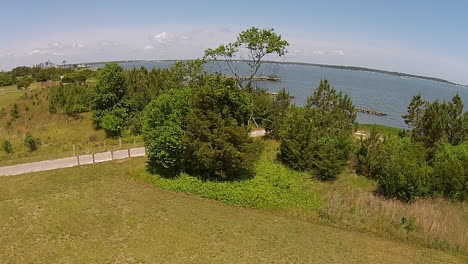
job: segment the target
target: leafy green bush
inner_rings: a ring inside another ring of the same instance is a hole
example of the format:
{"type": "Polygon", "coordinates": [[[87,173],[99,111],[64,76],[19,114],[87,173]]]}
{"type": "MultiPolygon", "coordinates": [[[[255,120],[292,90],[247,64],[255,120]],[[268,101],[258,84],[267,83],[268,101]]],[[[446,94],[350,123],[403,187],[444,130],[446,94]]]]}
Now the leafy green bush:
{"type": "Polygon", "coordinates": [[[277,146],[276,142],[272,141],[267,141],[264,150],[254,168],[255,177],[239,181],[205,181],[197,177],[182,172],[178,177],[169,179],[145,172],[141,172],[140,177],[158,187],[217,200],[227,204],[256,208],[264,208],[277,210],[294,209],[315,210],[321,205],[321,199],[317,192],[313,191],[310,181],[305,181],[301,173],[290,169],[280,163],[275,161],[277,146]]]}
{"type": "Polygon", "coordinates": [[[277,139],[279,139],[280,131],[283,126],[288,114],[289,108],[290,110],[291,102],[292,98],[288,92],[284,87],[278,94],[274,97],[271,111],[269,113],[268,118],[268,122],[266,122],[265,130],[270,137],[277,139]]]}
{"type": "Polygon", "coordinates": [[[61,79],[62,83],[85,83],[87,78],[85,74],[86,73],[80,72],[82,71],[78,71],[76,72],[68,73],[62,76],[64,77],[61,79]]]}
{"type": "Polygon", "coordinates": [[[468,144],[466,141],[465,143],[457,146],[452,146],[449,144],[443,144],[439,145],[433,161],[434,175],[434,181],[433,186],[434,192],[445,196],[449,198],[462,201],[468,198],[468,144]]]}
{"type": "Polygon", "coordinates": [[[16,81],[17,89],[28,89],[30,86],[34,81],[35,80],[29,77],[21,77],[23,78],[18,78],[16,81]]]}
{"type": "Polygon", "coordinates": [[[49,87],[48,95],[49,101],[49,112],[55,113],[59,110],[61,110],[66,114],[71,116],[80,113],[89,111],[91,98],[92,98],[92,89],[88,85],[76,84],[70,84],[65,86],[62,84],[55,86],[49,87]]]}
{"type": "Polygon", "coordinates": [[[24,143],[24,144],[28,149],[29,151],[33,151],[37,150],[38,146],[40,143],[39,139],[34,137],[29,133],[25,136],[24,143]]]}
{"type": "Polygon", "coordinates": [[[3,140],[2,144],[2,148],[5,153],[9,154],[13,153],[13,148],[11,142],[8,140],[3,140]]]}
{"type": "Polygon", "coordinates": [[[182,138],[183,151],[182,160],[185,171],[206,178],[221,180],[230,180],[245,177],[251,173],[258,149],[249,134],[247,125],[251,112],[251,101],[250,94],[243,90],[239,89],[232,79],[217,77],[208,80],[206,84],[195,91],[192,100],[192,108],[186,119],[187,125],[186,131],[182,138]]]}
{"type": "Polygon", "coordinates": [[[380,160],[381,166],[378,173],[378,179],[380,192],[387,198],[397,198],[406,202],[410,202],[419,197],[423,197],[431,193],[432,181],[432,169],[426,162],[427,156],[425,148],[422,144],[415,142],[408,138],[393,138],[386,141],[382,147],[382,159],[380,160]]]}
{"type": "Polygon", "coordinates": [[[127,90],[127,84],[124,73],[123,68],[119,65],[115,63],[109,63],[99,71],[98,83],[94,89],[91,105],[93,112],[93,120],[98,127],[102,127],[102,118],[107,115],[107,124],[110,129],[109,131],[116,131],[118,126],[114,126],[119,122],[119,116],[114,114],[108,113],[120,103],[127,90]]]}
{"type": "Polygon", "coordinates": [[[191,94],[191,90],[186,88],[179,90],[171,90],[151,102],[145,109],[143,116],[142,134],[146,145],[149,162],[149,168],[153,173],[158,172],[166,176],[171,176],[176,175],[182,170],[181,160],[182,146],[181,142],[185,127],[185,118],[190,108],[191,94]]]}
{"type": "Polygon", "coordinates": [[[100,124],[101,127],[105,132],[108,137],[114,137],[121,136],[122,132],[125,127],[128,114],[128,110],[125,105],[126,104],[122,103],[117,105],[110,111],[106,111],[101,119],[100,124]]]}
{"type": "Polygon", "coordinates": [[[338,176],[347,160],[352,147],[351,135],[356,125],[355,121],[356,115],[354,111],[354,107],[348,96],[339,92],[332,88],[326,80],[322,80],[320,85],[314,92],[313,96],[309,97],[306,107],[291,107],[289,110],[280,132],[280,156],[282,161],[293,169],[306,171],[313,170],[318,178],[324,180],[334,180],[338,176]]]}

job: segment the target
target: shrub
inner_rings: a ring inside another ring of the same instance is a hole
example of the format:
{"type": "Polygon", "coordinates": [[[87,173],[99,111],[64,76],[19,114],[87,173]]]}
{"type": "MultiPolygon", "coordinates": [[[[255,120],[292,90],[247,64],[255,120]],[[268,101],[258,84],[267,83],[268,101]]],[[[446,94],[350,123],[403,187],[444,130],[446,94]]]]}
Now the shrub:
{"type": "Polygon", "coordinates": [[[38,146],[40,143],[39,139],[34,137],[29,133],[28,133],[25,138],[24,140],[24,144],[28,149],[29,151],[33,151],[37,150],[38,146]]]}
{"type": "Polygon", "coordinates": [[[308,100],[306,107],[293,107],[289,110],[280,132],[280,157],[283,162],[293,169],[305,171],[312,170],[319,179],[324,180],[334,180],[341,171],[348,158],[349,153],[352,147],[351,134],[356,125],[355,121],[356,115],[354,111],[354,107],[348,96],[339,92],[332,88],[326,80],[323,80],[313,94],[308,100]]]}
{"type": "Polygon", "coordinates": [[[383,157],[378,174],[379,190],[386,198],[397,198],[403,201],[408,202],[415,200],[416,198],[425,196],[431,193],[432,177],[432,168],[427,164],[426,160],[427,156],[425,148],[419,143],[414,142],[408,138],[394,138],[385,142],[382,147],[383,157]]]}
{"type": "Polygon", "coordinates": [[[16,104],[14,104],[12,109],[10,111],[11,120],[15,120],[19,118],[20,117],[19,112],[18,105],[16,104]]]}
{"type": "Polygon", "coordinates": [[[101,119],[100,123],[101,127],[105,132],[108,137],[116,137],[121,135],[124,128],[126,124],[126,120],[128,116],[128,110],[122,106],[120,104],[110,111],[106,112],[105,113],[101,119]]]}
{"type": "Polygon", "coordinates": [[[433,161],[434,175],[434,179],[433,188],[436,193],[443,195],[449,198],[462,201],[468,198],[468,142],[457,146],[452,146],[448,144],[443,144],[439,145],[433,161]]]}
{"type": "Polygon", "coordinates": [[[157,171],[165,176],[171,176],[176,175],[180,172],[182,167],[181,162],[181,158],[182,146],[181,142],[185,127],[185,117],[190,108],[191,92],[191,89],[171,90],[156,99],[146,106],[143,116],[142,132],[146,147],[149,161],[148,164],[151,172],[157,171]]]}
{"type": "Polygon", "coordinates": [[[28,89],[29,87],[34,81],[32,78],[28,77],[21,77],[23,78],[18,78],[16,82],[17,88],[18,89],[28,89]]]}
{"type": "Polygon", "coordinates": [[[249,93],[239,89],[232,79],[219,78],[211,78],[205,85],[194,92],[192,103],[192,108],[186,119],[187,125],[186,131],[182,138],[183,151],[182,160],[184,168],[187,172],[206,178],[221,180],[232,180],[248,176],[252,170],[258,149],[249,135],[247,125],[251,112],[251,99],[249,93]]]}
{"type": "Polygon", "coordinates": [[[3,140],[2,144],[2,148],[5,153],[9,154],[13,153],[13,148],[11,142],[8,140],[3,140]]]}

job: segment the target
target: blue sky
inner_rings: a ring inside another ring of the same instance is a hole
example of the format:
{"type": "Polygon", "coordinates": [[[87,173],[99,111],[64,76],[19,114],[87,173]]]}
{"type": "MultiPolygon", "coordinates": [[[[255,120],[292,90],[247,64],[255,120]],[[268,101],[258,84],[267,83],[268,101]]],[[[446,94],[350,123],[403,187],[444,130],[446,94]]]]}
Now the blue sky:
{"type": "Polygon", "coordinates": [[[290,42],[289,53],[284,60],[361,66],[433,76],[468,84],[468,1],[378,1],[275,1],[242,1],[137,1],[87,1],[46,1],[1,1],[0,69],[6,70],[19,65],[29,65],[47,60],[58,62],[66,61],[71,62],[130,59],[173,59],[195,58],[202,55],[204,49],[233,40],[238,32],[251,26],[272,27],[290,42]]]}

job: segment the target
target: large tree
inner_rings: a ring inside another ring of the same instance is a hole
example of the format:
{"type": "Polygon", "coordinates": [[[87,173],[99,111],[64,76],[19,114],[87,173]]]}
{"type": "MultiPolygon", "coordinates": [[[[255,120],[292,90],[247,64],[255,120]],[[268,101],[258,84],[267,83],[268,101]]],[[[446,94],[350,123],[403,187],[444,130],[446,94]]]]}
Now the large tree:
{"type": "Polygon", "coordinates": [[[275,56],[284,56],[287,52],[287,47],[289,44],[287,41],[282,39],[281,35],[276,34],[272,28],[268,29],[260,29],[253,27],[242,32],[237,37],[237,41],[230,43],[221,45],[214,49],[207,49],[205,52],[205,59],[212,61],[224,61],[227,65],[229,70],[234,76],[239,87],[243,88],[252,89],[252,83],[263,61],[267,57],[272,58],[275,56]],[[234,63],[239,60],[241,60],[249,66],[249,72],[246,78],[242,78],[234,63]],[[245,79],[245,83],[242,81],[245,79]]]}

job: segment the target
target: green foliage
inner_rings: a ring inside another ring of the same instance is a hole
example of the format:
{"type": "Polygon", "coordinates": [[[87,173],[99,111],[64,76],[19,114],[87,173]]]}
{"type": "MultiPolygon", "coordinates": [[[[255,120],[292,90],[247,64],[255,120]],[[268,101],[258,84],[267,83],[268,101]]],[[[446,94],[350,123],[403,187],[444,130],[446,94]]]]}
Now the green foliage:
{"type": "Polygon", "coordinates": [[[10,73],[6,73],[0,72],[0,87],[5,86],[9,86],[15,84],[15,80],[16,82],[14,75],[10,73]]]}
{"type": "MultiPolygon", "coordinates": [[[[137,111],[142,111],[147,104],[148,104],[166,91],[173,89],[178,89],[182,88],[185,74],[181,69],[174,67],[171,69],[153,69],[150,71],[143,67],[139,69],[134,68],[125,72],[125,74],[127,81],[127,91],[125,97],[137,111]]],[[[181,67],[183,66],[176,66],[181,67]]]]}
{"type": "Polygon", "coordinates": [[[269,122],[266,122],[265,129],[269,136],[273,138],[278,139],[280,135],[281,129],[285,124],[284,123],[287,117],[289,110],[291,106],[291,102],[292,98],[289,93],[284,87],[279,92],[275,97],[273,101],[272,111],[269,112],[269,122]]]}
{"type": "Polygon", "coordinates": [[[238,86],[242,88],[252,89],[252,81],[261,65],[265,56],[271,56],[276,55],[280,57],[285,55],[287,52],[288,41],[282,39],[281,35],[276,34],[273,29],[260,29],[253,27],[244,31],[243,31],[237,36],[237,40],[235,42],[221,45],[215,49],[207,49],[205,52],[205,59],[212,61],[217,61],[222,60],[227,63],[232,74],[235,76],[238,86]],[[250,69],[248,74],[246,84],[243,83],[235,68],[232,64],[238,59],[246,59],[246,63],[250,69]],[[245,58],[243,52],[247,54],[245,58]]]}
{"type": "Polygon", "coordinates": [[[2,148],[5,153],[9,154],[13,153],[13,148],[11,142],[8,140],[3,140],[2,144],[2,148]]]}
{"type": "Polygon", "coordinates": [[[73,71],[70,69],[61,68],[53,67],[46,68],[40,67],[34,67],[29,71],[31,71],[31,75],[34,80],[38,82],[43,82],[51,80],[59,81],[60,77],[68,73],[70,73],[73,71]]]}
{"type": "Polygon", "coordinates": [[[124,128],[125,128],[128,116],[129,115],[127,106],[123,103],[117,105],[112,109],[108,111],[105,111],[100,121],[100,126],[105,132],[108,137],[114,137],[121,136],[124,128]]]}
{"type": "Polygon", "coordinates": [[[449,144],[439,144],[433,160],[434,176],[434,180],[433,189],[436,194],[440,194],[452,199],[462,201],[468,199],[468,141],[460,145],[452,146],[449,144]]]}
{"type": "Polygon", "coordinates": [[[20,116],[18,107],[17,103],[16,105],[15,103],[10,111],[10,114],[11,120],[15,120],[19,118],[20,116]]]}
{"type": "Polygon", "coordinates": [[[457,93],[453,98],[451,102],[445,102],[441,103],[437,100],[433,102],[430,102],[422,100],[420,95],[414,96],[408,108],[408,114],[404,115],[403,117],[408,125],[413,128],[412,132],[412,136],[414,140],[424,143],[425,146],[431,149],[438,143],[442,141],[446,141],[454,146],[463,143],[468,137],[468,112],[463,112],[463,101],[457,93]]]}
{"type": "MultiPolygon", "coordinates": [[[[313,170],[318,178],[324,180],[334,180],[338,176],[344,165],[352,148],[351,136],[356,126],[355,119],[354,107],[348,96],[337,92],[324,79],[311,97],[309,97],[306,107],[292,107],[284,122],[280,132],[280,156],[282,161],[293,169],[306,171],[313,170]]],[[[286,110],[287,103],[283,104],[286,110]]]]}
{"type": "Polygon", "coordinates": [[[28,76],[32,74],[32,68],[30,67],[24,66],[21,66],[13,68],[10,72],[13,76],[17,78],[19,77],[23,77],[28,76]]]}
{"type": "Polygon", "coordinates": [[[158,172],[165,176],[172,176],[176,175],[181,171],[182,167],[181,159],[182,147],[181,143],[185,128],[185,118],[190,108],[191,90],[187,88],[176,90],[170,90],[153,101],[146,107],[143,116],[142,134],[147,148],[147,153],[149,161],[149,168],[153,173],[158,172]]]}
{"type": "Polygon", "coordinates": [[[23,78],[18,78],[16,81],[17,89],[28,89],[30,86],[34,81],[32,78],[28,77],[21,77],[23,78]]]}
{"type": "Polygon", "coordinates": [[[76,84],[72,83],[65,86],[62,84],[50,87],[48,92],[49,104],[49,112],[55,113],[59,110],[61,110],[68,115],[74,115],[80,113],[89,111],[90,107],[90,103],[92,96],[92,88],[85,84],[76,84]]]}
{"type": "Polygon", "coordinates": [[[424,146],[419,143],[411,141],[409,138],[391,138],[384,143],[381,150],[382,153],[378,175],[379,188],[381,193],[388,198],[397,198],[406,202],[412,201],[419,197],[423,197],[431,193],[432,181],[432,168],[426,163],[427,155],[424,146]]]}
{"type": "Polygon", "coordinates": [[[170,179],[156,175],[142,172],[141,177],[158,187],[217,200],[227,204],[256,208],[263,208],[279,210],[290,209],[305,209],[318,208],[320,205],[320,199],[316,192],[313,192],[310,186],[303,179],[302,174],[289,169],[283,165],[274,161],[274,159],[277,145],[272,141],[266,141],[266,147],[255,166],[254,171],[256,177],[239,181],[205,181],[196,177],[183,173],[178,177],[170,179]]]}
{"type": "Polygon", "coordinates": [[[24,144],[28,149],[30,151],[36,151],[40,143],[39,139],[34,137],[29,133],[25,135],[24,144]]]}
{"type": "Polygon", "coordinates": [[[108,63],[99,73],[99,77],[98,82],[94,89],[93,100],[91,103],[91,107],[93,111],[93,120],[97,127],[103,127],[103,118],[106,117],[105,119],[106,133],[113,135],[118,135],[120,132],[126,120],[124,120],[127,116],[122,114],[122,107],[118,106],[127,91],[127,82],[122,67],[115,63],[108,63]],[[118,109],[114,110],[114,108],[120,108],[118,109]]]}
{"type": "Polygon", "coordinates": [[[248,132],[247,124],[251,113],[251,99],[248,93],[239,89],[232,80],[219,77],[211,78],[205,85],[194,92],[191,110],[186,119],[187,125],[186,131],[182,138],[183,152],[183,163],[185,171],[206,178],[222,180],[230,180],[247,176],[251,172],[258,148],[253,142],[248,132]]]}
{"type": "Polygon", "coordinates": [[[80,71],[78,71],[74,72],[65,74],[61,80],[62,83],[78,83],[82,84],[86,82],[87,78],[86,74],[84,72],[80,71]]]}
{"type": "Polygon", "coordinates": [[[381,149],[382,147],[383,139],[378,133],[377,128],[373,128],[370,132],[369,137],[365,139],[361,137],[360,146],[356,153],[357,163],[356,169],[359,174],[363,174],[372,179],[376,179],[381,167],[381,162],[384,158],[383,159],[381,149]]]}
{"type": "Polygon", "coordinates": [[[253,106],[252,121],[254,121],[256,125],[265,126],[271,122],[270,117],[275,110],[274,107],[274,99],[272,94],[266,90],[262,89],[252,91],[253,106]]]}

